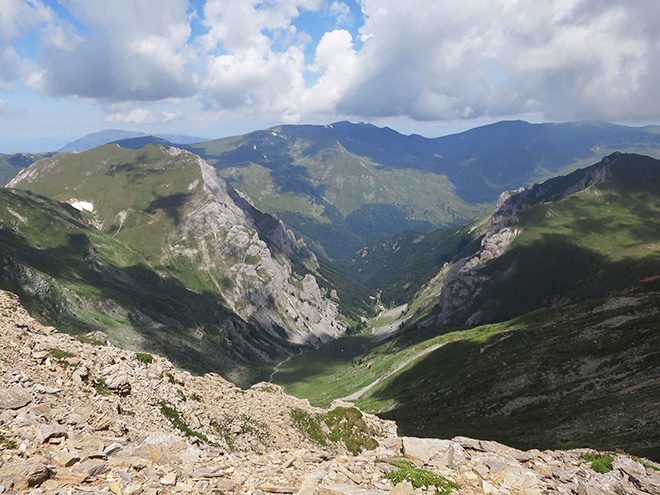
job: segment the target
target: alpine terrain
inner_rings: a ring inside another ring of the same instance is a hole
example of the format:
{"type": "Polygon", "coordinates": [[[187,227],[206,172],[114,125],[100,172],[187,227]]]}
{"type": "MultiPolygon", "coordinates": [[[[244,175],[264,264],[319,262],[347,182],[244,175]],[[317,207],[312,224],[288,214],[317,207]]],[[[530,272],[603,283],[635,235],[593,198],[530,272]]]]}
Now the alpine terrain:
{"type": "Polygon", "coordinates": [[[201,371],[214,369],[230,373],[232,378],[244,384],[243,368],[248,362],[256,366],[287,355],[289,343],[319,343],[341,335],[345,328],[330,290],[321,289],[314,274],[319,265],[314,254],[276,219],[257,210],[199,157],[183,150],[153,145],[135,151],[117,145],[106,145],[86,152],[59,154],[26,168],[1,192],[3,207],[1,217],[2,285],[22,294],[30,307],[68,331],[98,329],[107,332],[114,341],[131,347],[161,351],[179,363],[201,371]]]}
{"type": "Polygon", "coordinates": [[[584,449],[565,451],[522,451],[494,442],[461,437],[445,440],[396,436],[396,424],[363,413],[350,404],[338,403],[330,410],[311,407],[307,401],[288,396],[276,385],[261,382],[244,391],[212,372],[198,377],[182,371],[162,356],[127,351],[110,345],[100,331],[73,337],[44,326],[29,317],[15,295],[1,291],[0,300],[0,486],[3,493],[190,494],[257,494],[410,495],[414,493],[539,495],[549,493],[629,494],[652,495],[660,490],[660,468],[656,463],[621,452],[602,453],[584,449]]]}

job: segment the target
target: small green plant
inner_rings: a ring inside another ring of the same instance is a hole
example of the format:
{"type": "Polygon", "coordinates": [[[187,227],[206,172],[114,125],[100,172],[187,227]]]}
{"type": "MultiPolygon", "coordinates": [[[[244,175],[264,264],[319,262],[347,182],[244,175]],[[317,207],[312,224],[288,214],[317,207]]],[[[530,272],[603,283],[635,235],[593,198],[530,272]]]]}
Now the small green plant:
{"type": "Polygon", "coordinates": [[[427,470],[415,467],[410,461],[392,461],[391,464],[400,469],[388,472],[384,475],[392,481],[394,485],[404,481],[410,482],[414,488],[428,487],[432,486],[436,488],[436,494],[449,495],[453,488],[459,488],[459,485],[440,475],[431,472],[427,470]]]}
{"type": "Polygon", "coordinates": [[[145,353],[137,353],[136,352],[135,357],[138,361],[148,365],[149,364],[154,361],[153,360],[153,356],[151,354],[145,353]]]}
{"type": "Polygon", "coordinates": [[[135,416],[135,412],[130,410],[124,409],[120,406],[122,405],[118,405],[118,414],[128,416],[135,416]]]}
{"type": "Polygon", "coordinates": [[[18,445],[16,441],[12,439],[7,439],[1,432],[0,435],[0,447],[1,447],[8,450],[12,450],[17,449],[18,445]]]}
{"type": "Polygon", "coordinates": [[[104,342],[98,339],[95,339],[91,337],[87,334],[82,334],[84,335],[76,335],[75,337],[79,342],[96,346],[104,346],[105,344],[104,342]]]}
{"type": "Polygon", "coordinates": [[[202,400],[200,396],[196,393],[192,393],[190,396],[190,399],[194,401],[201,402],[202,400]]]}
{"type": "Polygon", "coordinates": [[[175,384],[175,379],[172,373],[168,372],[166,375],[168,379],[169,383],[174,384],[175,384]]]}
{"type": "Polygon", "coordinates": [[[178,412],[175,408],[164,401],[160,401],[158,404],[165,417],[170,421],[173,426],[187,436],[196,438],[200,442],[216,446],[218,446],[210,441],[207,436],[200,432],[192,430],[187,423],[183,420],[178,412]]]}
{"type": "Polygon", "coordinates": [[[645,467],[656,471],[660,471],[660,467],[649,462],[637,456],[630,454],[626,453],[623,449],[617,449],[610,454],[615,455],[621,455],[626,456],[645,467]]]}
{"type": "Polygon", "coordinates": [[[112,392],[103,379],[104,378],[100,378],[97,380],[93,380],[93,385],[97,394],[100,395],[110,395],[112,392]]]}
{"type": "Polygon", "coordinates": [[[328,441],[343,443],[349,451],[355,455],[359,454],[364,449],[375,449],[379,443],[374,439],[375,432],[371,430],[366,423],[361,412],[356,408],[337,407],[326,414],[316,414],[297,408],[291,410],[291,419],[298,429],[310,439],[321,446],[325,446],[328,441]]]}
{"type": "Polygon", "coordinates": [[[179,389],[177,389],[177,392],[181,399],[185,402],[187,401],[187,398],[183,391],[179,389]]]}
{"type": "Polygon", "coordinates": [[[612,465],[613,459],[612,455],[605,453],[588,453],[580,456],[580,458],[586,461],[591,463],[590,466],[595,472],[603,474],[612,471],[613,467],[612,465]]]}
{"type": "Polygon", "coordinates": [[[327,437],[323,429],[320,416],[299,408],[295,408],[290,411],[291,419],[298,430],[314,442],[320,445],[325,446],[327,443],[327,437]]]}
{"type": "Polygon", "coordinates": [[[48,351],[54,359],[58,360],[59,361],[63,360],[69,357],[74,357],[75,355],[73,353],[56,348],[52,348],[48,350],[48,351]]]}
{"type": "Polygon", "coordinates": [[[267,425],[257,421],[244,414],[238,417],[225,416],[221,419],[217,420],[212,420],[210,423],[215,430],[225,441],[230,451],[236,450],[234,438],[235,433],[232,433],[232,426],[236,423],[240,423],[240,433],[251,435],[263,445],[267,445],[269,440],[269,434],[267,425]]]}

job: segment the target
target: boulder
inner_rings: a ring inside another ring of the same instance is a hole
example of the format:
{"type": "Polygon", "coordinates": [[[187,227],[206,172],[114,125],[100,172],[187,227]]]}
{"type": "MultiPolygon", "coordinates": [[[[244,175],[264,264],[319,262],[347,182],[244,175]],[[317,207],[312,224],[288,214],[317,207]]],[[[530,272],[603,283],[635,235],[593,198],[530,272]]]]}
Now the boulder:
{"type": "Polygon", "coordinates": [[[32,394],[21,388],[15,387],[8,389],[0,389],[0,409],[19,409],[32,402],[33,399],[32,394]]]}

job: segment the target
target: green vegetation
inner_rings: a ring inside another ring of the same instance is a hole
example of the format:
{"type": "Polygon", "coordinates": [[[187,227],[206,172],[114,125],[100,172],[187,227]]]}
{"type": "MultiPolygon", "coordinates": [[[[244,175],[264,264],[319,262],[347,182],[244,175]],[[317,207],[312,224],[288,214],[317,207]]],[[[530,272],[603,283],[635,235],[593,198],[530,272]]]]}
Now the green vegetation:
{"type": "Polygon", "coordinates": [[[97,339],[95,339],[87,335],[76,335],[75,337],[79,342],[96,346],[102,346],[106,344],[101,340],[97,339]]]}
{"type": "Polygon", "coordinates": [[[595,472],[603,474],[611,471],[613,468],[612,464],[614,459],[611,454],[597,453],[582,454],[580,458],[588,462],[590,462],[590,466],[595,472]]]}
{"type": "Polygon", "coordinates": [[[103,378],[98,378],[97,380],[93,380],[92,382],[95,390],[98,395],[106,396],[112,394],[112,390],[108,387],[103,378]]]}
{"type": "MultiPolygon", "coordinates": [[[[237,450],[235,436],[245,434],[253,437],[263,446],[268,445],[269,437],[268,429],[267,425],[256,420],[244,414],[237,417],[227,416],[211,421],[211,426],[224,440],[228,448],[232,451],[237,450]]],[[[253,444],[251,448],[255,447],[253,444]]]]}
{"type": "Polygon", "coordinates": [[[13,450],[18,448],[18,444],[15,440],[6,438],[4,434],[0,433],[0,447],[9,450],[13,450]]]}
{"type": "Polygon", "coordinates": [[[364,421],[362,413],[356,408],[337,407],[325,414],[315,413],[296,408],[291,410],[291,419],[298,429],[308,438],[318,444],[324,446],[329,442],[341,442],[352,454],[357,455],[363,450],[375,449],[379,445],[374,437],[375,433],[364,421]]]}
{"type": "Polygon", "coordinates": [[[52,348],[47,351],[51,354],[51,356],[54,358],[59,361],[63,361],[67,358],[76,356],[73,353],[56,348],[52,348]]]}
{"type": "Polygon", "coordinates": [[[203,433],[192,430],[186,422],[181,417],[178,411],[171,405],[164,401],[160,401],[158,404],[163,415],[171,422],[172,426],[179,430],[186,436],[195,438],[196,441],[208,444],[214,444],[203,433]]]}
{"type": "Polygon", "coordinates": [[[414,488],[423,488],[435,487],[436,494],[449,495],[453,488],[459,489],[460,486],[444,477],[424,469],[415,467],[412,462],[406,461],[392,461],[391,464],[399,468],[398,470],[388,472],[384,475],[396,485],[401,482],[406,481],[410,482],[414,488]]]}
{"type": "Polygon", "coordinates": [[[144,364],[149,364],[154,361],[152,360],[154,359],[152,355],[147,353],[135,353],[135,358],[140,362],[144,364]]]}

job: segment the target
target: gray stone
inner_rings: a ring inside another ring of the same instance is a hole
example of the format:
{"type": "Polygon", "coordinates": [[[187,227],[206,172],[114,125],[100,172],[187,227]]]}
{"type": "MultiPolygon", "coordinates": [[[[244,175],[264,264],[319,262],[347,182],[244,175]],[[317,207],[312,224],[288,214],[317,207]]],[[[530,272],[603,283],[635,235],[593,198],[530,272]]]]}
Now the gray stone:
{"type": "Polygon", "coordinates": [[[403,437],[402,440],[404,455],[415,461],[428,465],[444,466],[464,460],[465,455],[463,449],[459,444],[450,440],[427,438],[403,437]]]}
{"type": "Polygon", "coordinates": [[[23,407],[33,401],[32,396],[29,392],[17,387],[9,389],[0,389],[0,409],[18,409],[23,407]]]}
{"type": "Polygon", "coordinates": [[[39,437],[42,443],[46,443],[51,441],[54,439],[68,438],[68,432],[64,429],[56,425],[44,424],[39,426],[38,431],[39,437]]]}
{"type": "Polygon", "coordinates": [[[393,487],[390,491],[390,495],[411,495],[415,492],[412,485],[409,481],[405,481],[399,483],[393,487]]]}

